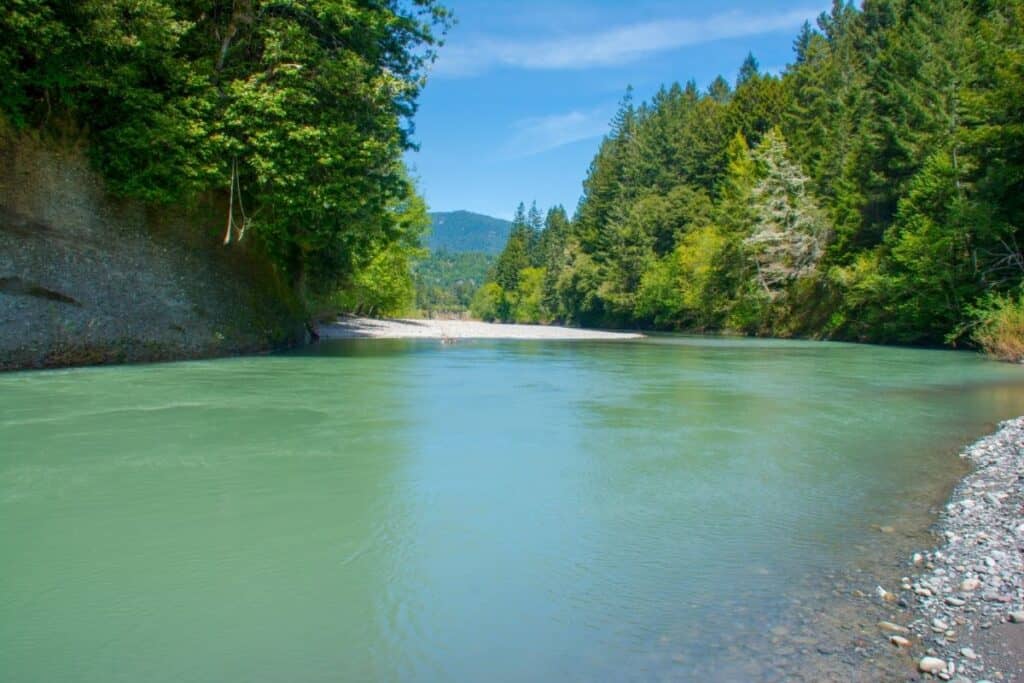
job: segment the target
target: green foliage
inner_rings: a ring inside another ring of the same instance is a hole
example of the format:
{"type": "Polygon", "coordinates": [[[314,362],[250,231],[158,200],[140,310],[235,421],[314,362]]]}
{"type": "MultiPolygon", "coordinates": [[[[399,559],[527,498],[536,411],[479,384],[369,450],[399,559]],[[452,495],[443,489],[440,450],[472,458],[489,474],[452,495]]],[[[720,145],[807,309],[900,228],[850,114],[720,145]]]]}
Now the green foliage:
{"type": "Polygon", "coordinates": [[[456,253],[444,251],[437,251],[416,262],[413,269],[416,286],[416,308],[424,313],[431,314],[436,312],[451,313],[460,313],[468,310],[475,294],[482,284],[486,281],[488,272],[492,269],[495,258],[489,254],[476,252],[456,253]]]}
{"type": "Polygon", "coordinates": [[[711,225],[689,231],[674,251],[657,261],[643,273],[638,295],[637,315],[640,319],[649,320],[657,327],[677,329],[711,329],[722,326],[714,288],[720,254],[725,245],[725,240],[719,230],[711,225]]]}
{"type": "Polygon", "coordinates": [[[1016,362],[1024,362],[1024,291],[1014,296],[1010,295],[1006,296],[991,294],[983,298],[978,304],[969,309],[974,325],[972,336],[973,341],[990,355],[1001,360],[1016,362]]]}
{"type": "Polygon", "coordinates": [[[511,298],[511,316],[514,322],[521,323],[528,323],[547,322],[543,307],[543,285],[545,272],[543,268],[530,267],[522,270],[519,275],[517,288],[511,298]]]}
{"type": "Polygon", "coordinates": [[[86,127],[91,156],[115,193],[156,202],[178,202],[212,190],[230,196],[234,229],[228,228],[229,239],[247,234],[261,242],[302,292],[325,293],[356,276],[361,267],[380,267],[380,254],[401,235],[402,228],[393,222],[391,207],[413,196],[400,157],[409,146],[409,121],[439,38],[450,22],[449,13],[434,0],[351,2],[347,0],[80,0],[56,3],[19,0],[0,14],[0,112],[18,126],[44,126],[67,120],[86,127]]]}
{"type": "Polygon", "coordinates": [[[512,227],[507,244],[497,259],[494,270],[494,279],[503,290],[513,292],[517,289],[520,272],[533,264],[538,235],[535,229],[530,223],[526,215],[524,205],[520,204],[516,212],[512,227]]]}
{"type": "Polygon", "coordinates": [[[389,208],[390,220],[398,232],[398,236],[393,242],[381,243],[366,265],[358,269],[350,281],[327,298],[327,302],[331,307],[359,314],[375,316],[396,316],[413,312],[416,301],[416,289],[413,271],[413,262],[426,256],[425,250],[419,244],[430,223],[425,203],[419,196],[413,194],[410,199],[398,203],[389,208]]]}
{"type": "Polygon", "coordinates": [[[693,82],[661,88],[648,103],[636,104],[628,91],[589,169],[580,206],[572,221],[537,241],[546,246],[531,253],[534,230],[521,210],[523,231],[512,237],[494,275],[507,307],[497,318],[524,317],[586,325],[732,330],[751,334],[806,335],[873,341],[929,344],[967,340],[980,311],[999,310],[992,319],[1012,321],[1010,301],[1024,276],[1024,0],[938,0],[933,3],[885,0],[857,4],[837,0],[813,27],[805,24],[794,42],[795,61],[779,78],[761,74],[753,55],[744,60],[734,89],[720,76],[702,94],[693,82]],[[513,311],[526,266],[544,269],[540,311],[525,317],[513,311]]]}
{"type": "Polygon", "coordinates": [[[508,304],[504,290],[496,282],[487,282],[477,292],[472,301],[470,310],[473,316],[483,321],[498,321],[506,319],[508,312],[508,304]]]}

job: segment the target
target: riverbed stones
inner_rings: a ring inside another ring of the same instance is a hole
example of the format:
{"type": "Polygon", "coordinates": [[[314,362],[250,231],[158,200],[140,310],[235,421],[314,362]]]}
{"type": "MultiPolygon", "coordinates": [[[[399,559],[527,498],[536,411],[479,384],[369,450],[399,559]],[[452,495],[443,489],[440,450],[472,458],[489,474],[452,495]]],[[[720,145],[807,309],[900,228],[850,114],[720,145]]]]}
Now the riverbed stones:
{"type": "Polygon", "coordinates": [[[929,656],[919,659],[918,668],[920,672],[936,675],[947,672],[947,664],[945,660],[929,656]]]}
{"type": "Polygon", "coordinates": [[[1004,680],[1005,664],[999,658],[1010,655],[1012,663],[1021,661],[1003,635],[992,626],[1005,622],[1024,624],[1024,438],[1024,417],[1001,424],[999,431],[966,448],[960,455],[975,467],[955,489],[938,522],[937,534],[944,545],[931,551],[923,551],[910,556],[910,568],[920,574],[902,582],[900,600],[905,600],[910,610],[908,641],[919,639],[927,656],[918,662],[920,671],[945,680],[1004,680]],[[985,657],[975,637],[986,643],[985,657]]]}
{"type": "Polygon", "coordinates": [[[894,645],[901,648],[905,648],[911,646],[911,641],[904,637],[899,635],[894,635],[890,637],[890,642],[894,645]]]}
{"type": "Polygon", "coordinates": [[[887,621],[879,621],[877,625],[879,629],[885,632],[899,634],[907,634],[911,631],[906,627],[887,621]]]}
{"type": "Polygon", "coordinates": [[[889,603],[894,603],[898,601],[898,596],[882,587],[883,586],[877,586],[875,591],[877,596],[884,602],[889,603]]]}
{"type": "Polygon", "coordinates": [[[976,590],[980,587],[981,583],[979,579],[975,578],[969,578],[962,581],[960,585],[960,591],[965,593],[972,592],[976,590]]]}

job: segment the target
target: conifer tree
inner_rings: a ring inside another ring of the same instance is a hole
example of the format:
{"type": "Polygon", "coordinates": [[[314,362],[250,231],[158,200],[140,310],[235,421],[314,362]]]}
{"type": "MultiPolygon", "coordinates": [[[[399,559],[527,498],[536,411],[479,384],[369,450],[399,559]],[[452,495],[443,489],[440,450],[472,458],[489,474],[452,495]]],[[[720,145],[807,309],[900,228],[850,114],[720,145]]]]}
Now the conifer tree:
{"type": "Polygon", "coordinates": [[[758,62],[752,53],[748,53],[738,72],[736,84],[736,89],[738,90],[747,83],[760,75],[758,62]]]}
{"type": "Polygon", "coordinates": [[[809,180],[796,165],[786,158],[787,150],[785,141],[780,130],[774,127],[764,138],[753,154],[760,178],[751,193],[753,221],[752,232],[743,242],[755,265],[757,281],[770,299],[778,297],[790,282],[814,273],[822,257],[829,235],[829,230],[823,214],[809,193],[809,180]]]}

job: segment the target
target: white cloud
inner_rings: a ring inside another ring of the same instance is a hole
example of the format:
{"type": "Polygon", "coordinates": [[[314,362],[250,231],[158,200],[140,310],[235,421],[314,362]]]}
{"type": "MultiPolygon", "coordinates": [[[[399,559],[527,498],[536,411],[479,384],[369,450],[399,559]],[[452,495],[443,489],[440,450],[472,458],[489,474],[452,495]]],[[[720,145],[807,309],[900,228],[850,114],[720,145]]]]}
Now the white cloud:
{"type": "Polygon", "coordinates": [[[521,119],[513,124],[514,134],[503,147],[501,156],[506,159],[524,158],[575,142],[602,136],[609,130],[610,111],[603,108],[589,111],[572,111],[567,113],[521,119]]]}
{"type": "Polygon", "coordinates": [[[759,34],[798,27],[803,21],[818,14],[820,9],[807,8],[772,14],[752,14],[739,11],[716,15],[702,20],[670,19],[638,23],[589,34],[569,34],[534,40],[505,40],[482,36],[463,45],[449,45],[443,48],[434,69],[434,74],[449,77],[473,76],[497,66],[539,70],[578,69],[625,64],[652,53],[725,39],[759,34]]]}

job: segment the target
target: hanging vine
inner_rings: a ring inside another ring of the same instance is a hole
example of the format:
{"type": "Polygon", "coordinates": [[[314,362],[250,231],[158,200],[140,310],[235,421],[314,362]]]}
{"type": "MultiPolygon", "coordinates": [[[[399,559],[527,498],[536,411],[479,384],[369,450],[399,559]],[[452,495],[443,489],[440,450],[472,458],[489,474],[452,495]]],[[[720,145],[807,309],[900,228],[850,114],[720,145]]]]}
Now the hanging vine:
{"type": "Polygon", "coordinates": [[[223,243],[226,247],[231,242],[233,232],[235,241],[241,242],[249,223],[249,219],[245,212],[238,172],[237,156],[232,162],[227,223],[223,243]],[[236,198],[241,218],[240,222],[235,219],[234,210],[236,198]]]}

